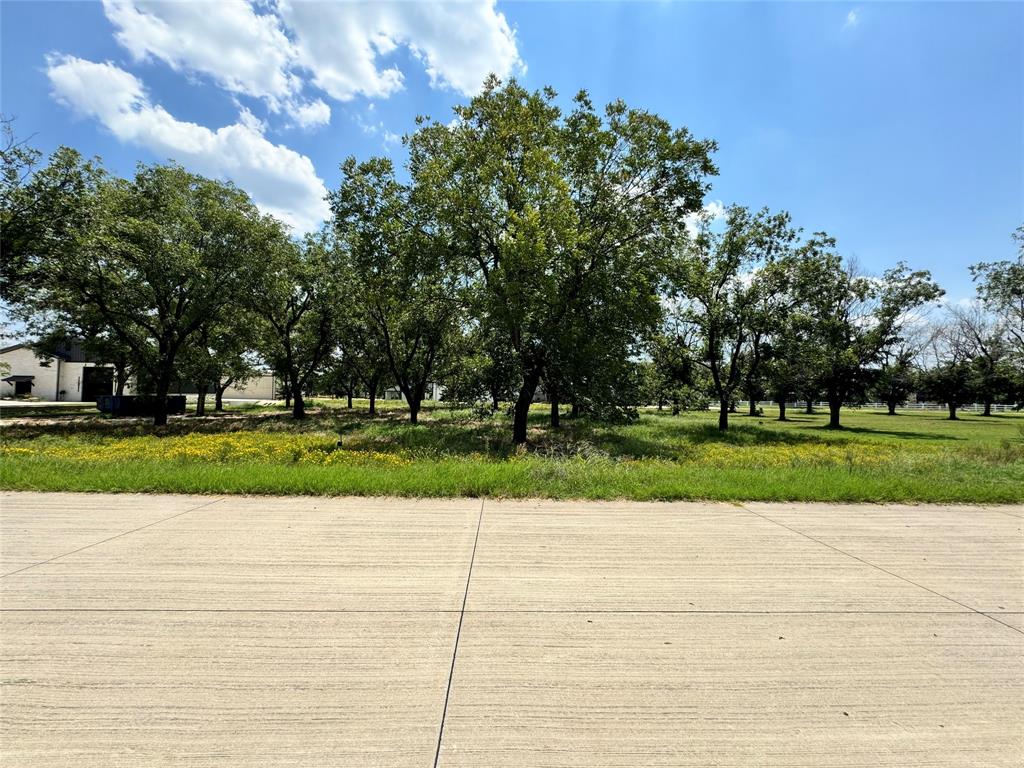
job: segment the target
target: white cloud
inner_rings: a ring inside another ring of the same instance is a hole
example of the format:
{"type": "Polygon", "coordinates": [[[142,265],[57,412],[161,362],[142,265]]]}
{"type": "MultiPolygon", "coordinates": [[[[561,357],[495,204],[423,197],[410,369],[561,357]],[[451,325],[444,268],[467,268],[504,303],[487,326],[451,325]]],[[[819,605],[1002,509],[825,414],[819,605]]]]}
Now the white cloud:
{"type": "MultiPolygon", "coordinates": [[[[372,122],[365,121],[360,115],[356,114],[355,121],[365,135],[380,137],[385,148],[389,150],[389,145],[400,145],[403,137],[387,129],[382,121],[372,122]]],[[[374,112],[372,103],[367,111],[374,112]]]]}
{"type": "Polygon", "coordinates": [[[330,122],[331,114],[331,109],[323,100],[319,99],[294,107],[291,113],[296,125],[302,128],[311,128],[326,125],[330,122]]]}
{"type": "Polygon", "coordinates": [[[844,29],[847,29],[855,27],[859,24],[859,9],[851,9],[846,16],[844,24],[844,29]]]}
{"type": "Polygon", "coordinates": [[[326,190],[310,159],[283,145],[276,145],[264,137],[262,123],[247,110],[242,109],[238,122],[213,130],[194,123],[177,120],[162,107],[151,103],[142,83],[133,75],[109,63],[97,63],[70,56],[51,55],[47,59],[47,72],[56,98],[79,113],[97,119],[119,140],[143,146],[158,156],[170,157],[201,174],[233,181],[249,193],[260,208],[303,232],[316,228],[330,213],[324,198],[326,190]]]}
{"type": "Polygon", "coordinates": [[[292,70],[297,52],[280,24],[280,19],[272,13],[257,13],[253,5],[245,0],[219,0],[215,2],[175,2],[144,0],[104,0],[105,14],[116,30],[115,38],[138,61],[154,58],[163,61],[176,71],[209,76],[222,88],[230,92],[263,99],[271,111],[289,113],[296,125],[306,128],[329,124],[331,110],[322,100],[306,101],[300,97],[303,86],[302,78],[292,70]]]}
{"type": "Polygon", "coordinates": [[[166,63],[175,70],[209,75],[226,90],[272,101],[276,107],[283,100],[294,96],[301,88],[301,81],[288,71],[295,53],[276,16],[256,13],[251,5],[243,0],[219,0],[215,2],[148,2],[144,0],[104,0],[104,13],[116,29],[115,38],[137,61],[153,57],[166,63]]]}
{"type": "Polygon", "coordinates": [[[104,0],[105,13],[116,29],[116,38],[138,60],[157,58],[178,71],[207,75],[228,91],[264,99],[271,110],[288,112],[302,125],[297,113],[323,120],[323,108],[300,100],[305,78],[336,100],[347,101],[356,96],[385,97],[402,88],[403,76],[397,65],[380,62],[402,46],[421,62],[434,88],[448,87],[468,96],[477,92],[490,71],[504,77],[525,69],[518,54],[514,33],[493,0],[432,3],[402,2],[352,2],[320,3],[279,0],[255,5],[247,0],[219,0],[215,2],[168,2],[164,0],[104,0]]]}
{"type": "Polygon", "coordinates": [[[380,69],[377,60],[404,46],[421,61],[434,87],[449,87],[465,95],[476,94],[489,72],[504,77],[526,68],[519,57],[514,34],[503,14],[496,10],[494,1],[429,3],[306,3],[283,0],[279,7],[282,18],[293,31],[300,64],[313,72],[313,82],[337,100],[347,100],[357,95],[383,98],[402,87],[402,74],[395,65],[380,69]]]}
{"type": "Polygon", "coordinates": [[[684,218],[684,223],[691,236],[696,235],[701,223],[705,222],[710,225],[717,221],[724,219],[726,215],[726,207],[719,199],[705,203],[700,212],[687,214],[684,218]]]}

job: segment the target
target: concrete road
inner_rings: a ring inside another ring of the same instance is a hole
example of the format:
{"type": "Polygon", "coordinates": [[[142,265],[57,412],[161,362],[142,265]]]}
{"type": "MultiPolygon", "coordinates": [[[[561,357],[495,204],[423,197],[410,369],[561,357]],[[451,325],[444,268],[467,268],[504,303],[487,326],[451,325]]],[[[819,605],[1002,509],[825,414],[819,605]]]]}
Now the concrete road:
{"type": "Polygon", "coordinates": [[[0,763],[12,766],[589,766],[627,768],[638,766],[1022,766],[1024,756],[1024,508],[676,503],[662,504],[454,500],[267,498],[6,493],[0,501],[0,763]]]}

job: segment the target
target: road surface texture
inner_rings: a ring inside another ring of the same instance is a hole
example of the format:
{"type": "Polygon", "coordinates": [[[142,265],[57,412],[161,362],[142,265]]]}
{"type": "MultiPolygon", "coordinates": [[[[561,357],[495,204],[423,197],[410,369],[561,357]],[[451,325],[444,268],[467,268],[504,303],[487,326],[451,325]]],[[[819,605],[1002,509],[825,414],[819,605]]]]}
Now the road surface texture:
{"type": "Polygon", "coordinates": [[[11,766],[296,766],[574,766],[630,768],[641,766],[950,766],[1024,765],[1024,508],[752,504],[210,497],[7,493],[0,496],[0,706],[0,763],[11,766]]]}

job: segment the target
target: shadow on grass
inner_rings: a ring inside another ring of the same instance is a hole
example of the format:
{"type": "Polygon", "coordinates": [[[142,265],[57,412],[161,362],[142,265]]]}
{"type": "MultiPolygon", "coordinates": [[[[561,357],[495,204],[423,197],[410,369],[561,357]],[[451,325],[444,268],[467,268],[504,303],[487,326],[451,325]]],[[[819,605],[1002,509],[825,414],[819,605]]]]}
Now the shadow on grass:
{"type": "Polygon", "coordinates": [[[861,427],[842,426],[838,429],[831,429],[826,425],[815,428],[824,433],[838,435],[845,433],[850,434],[885,436],[915,440],[926,440],[959,441],[967,438],[944,434],[905,431],[885,430],[873,428],[861,427]]]}
{"type": "MultiPolygon", "coordinates": [[[[395,453],[427,458],[481,455],[502,459],[513,454],[510,417],[504,410],[488,418],[475,412],[438,405],[423,408],[419,425],[411,425],[406,408],[387,407],[371,417],[365,404],[349,410],[341,403],[317,403],[309,408],[307,419],[295,421],[283,406],[230,406],[225,412],[171,418],[167,426],[156,430],[147,419],[111,419],[98,414],[51,418],[27,418],[3,425],[4,440],[71,436],[85,440],[153,435],[224,434],[239,432],[274,433],[335,433],[347,450],[395,453]]],[[[968,436],[856,426],[830,431],[822,421],[827,414],[793,414],[786,423],[773,418],[733,414],[727,432],[719,432],[713,414],[687,413],[677,416],[649,412],[632,424],[613,424],[563,417],[561,429],[550,429],[548,413],[537,408],[529,417],[530,452],[549,457],[597,456],[675,460],[690,446],[717,444],[737,446],[765,446],[827,445],[851,439],[905,439],[909,442],[970,440],[968,436]]]]}

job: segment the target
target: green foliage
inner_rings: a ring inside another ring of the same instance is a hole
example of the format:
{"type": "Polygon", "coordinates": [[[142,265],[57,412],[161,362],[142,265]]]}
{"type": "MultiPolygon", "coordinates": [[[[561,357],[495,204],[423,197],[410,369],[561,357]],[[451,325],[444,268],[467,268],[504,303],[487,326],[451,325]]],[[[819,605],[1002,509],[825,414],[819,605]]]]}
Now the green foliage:
{"type": "MultiPolygon", "coordinates": [[[[357,366],[373,369],[379,353],[367,359],[367,351],[378,350],[385,357],[391,374],[410,406],[410,419],[414,424],[436,365],[449,353],[464,310],[461,282],[462,273],[449,245],[410,188],[396,181],[391,161],[380,157],[359,164],[351,157],[342,164],[343,179],[339,189],[330,195],[335,229],[348,259],[347,272],[352,281],[349,336],[364,341],[350,353],[357,366]]],[[[364,377],[370,387],[372,374],[364,377]]]]}
{"type": "Polygon", "coordinates": [[[749,386],[753,382],[762,358],[764,341],[782,310],[781,299],[787,295],[783,279],[786,273],[779,266],[786,257],[796,234],[791,228],[788,214],[771,214],[765,209],[755,214],[740,206],[731,206],[727,211],[724,231],[715,231],[707,217],[701,221],[695,239],[683,241],[672,266],[673,286],[678,303],[675,318],[693,333],[693,362],[706,369],[711,381],[711,391],[719,405],[719,429],[727,429],[729,407],[736,391],[745,380],[749,386]]]}
{"type": "Polygon", "coordinates": [[[874,367],[880,363],[886,350],[901,340],[910,312],[939,298],[943,292],[934,282],[927,271],[911,271],[903,262],[885,272],[880,279],[859,275],[854,265],[845,263],[834,250],[835,240],[819,232],[805,246],[814,290],[807,291],[804,309],[810,323],[810,339],[820,355],[820,382],[830,404],[830,427],[840,427],[840,409],[844,403],[856,402],[863,397],[871,383],[874,367]]]}
{"type": "Polygon", "coordinates": [[[338,343],[341,311],[349,284],[346,273],[338,268],[337,251],[332,237],[325,232],[307,236],[301,244],[288,239],[279,227],[270,227],[261,249],[264,267],[251,291],[245,294],[249,310],[260,319],[258,348],[263,359],[284,377],[292,403],[294,417],[299,420],[305,416],[304,396],[308,384],[319,371],[338,343]]]}
{"type": "Polygon", "coordinates": [[[1024,304],[1024,224],[1014,232],[1013,237],[1017,244],[1018,253],[1015,261],[1005,260],[993,262],[983,262],[972,266],[971,270],[976,286],[978,295],[988,309],[1001,318],[1007,340],[1014,348],[1020,364],[1024,364],[1024,304]]]}
{"type": "MultiPolygon", "coordinates": [[[[236,298],[250,291],[263,264],[258,254],[259,234],[268,224],[245,194],[231,185],[196,176],[175,165],[140,166],[132,181],[111,178],[96,164],[83,162],[70,150],[58,150],[50,164],[33,176],[32,183],[46,186],[51,176],[74,179],[73,215],[33,239],[26,251],[17,301],[20,312],[42,336],[55,320],[64,328],[75,329],[78,338],[88,338],[97,325],[102,325],[161,396],[166,395],[180,355],[204,324],[226,315],[236,298]]],[[[158,411],[156,422],[163,422],[167,415],[158,411]]]]}
{"type": "Polygon", "coordinates": [[[668,246],[678,231],[680,215],[698,210],[706,187],[705,177],[716,171],[709,158],[715,144],[694,140],[685,129],[675,129],[655,115],[614,102],[599,114],[584,91],[577,95],[572,113],[563,116],[550,89],[530,93],[513,80],[505,85],[493,77],[468,105],[456,108],[456,119],[448,124],[424,121],[410,141],[410,170],[418,199],[463,260],[482,323],[499,330],[514,354],[520,377],[512,433],[517,444],[526,441],[526,413],[539,381],[562,398],[608,402],[631,351],[661,318],[657,296],[668,246]]]}

